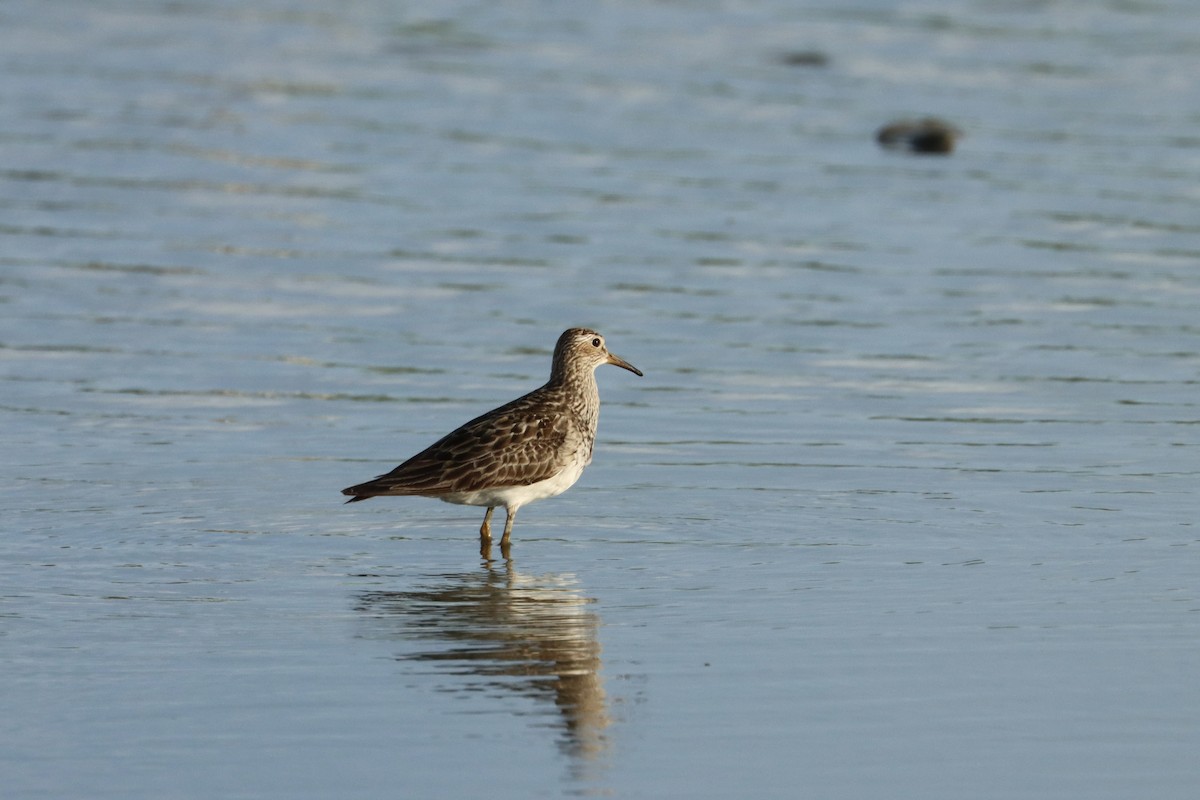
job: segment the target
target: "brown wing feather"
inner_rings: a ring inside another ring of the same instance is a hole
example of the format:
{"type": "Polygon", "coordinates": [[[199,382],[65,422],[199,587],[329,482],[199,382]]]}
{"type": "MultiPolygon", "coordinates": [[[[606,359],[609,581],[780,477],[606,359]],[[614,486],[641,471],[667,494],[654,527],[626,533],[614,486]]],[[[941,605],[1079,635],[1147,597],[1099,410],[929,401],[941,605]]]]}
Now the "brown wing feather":
{"type": "Polygon", "coordinates": [[[381,495],[434,495],[474,491],[488,487],[526,485],[550,478],[565,466],[575,448],[573,440],[583,438],[566,415],[532,414],[530,407],[538,402],[539,389],[466,423],[387,473],[367,482],[343,490],[343,494],[353,496],[353,501],[381,495]]]}

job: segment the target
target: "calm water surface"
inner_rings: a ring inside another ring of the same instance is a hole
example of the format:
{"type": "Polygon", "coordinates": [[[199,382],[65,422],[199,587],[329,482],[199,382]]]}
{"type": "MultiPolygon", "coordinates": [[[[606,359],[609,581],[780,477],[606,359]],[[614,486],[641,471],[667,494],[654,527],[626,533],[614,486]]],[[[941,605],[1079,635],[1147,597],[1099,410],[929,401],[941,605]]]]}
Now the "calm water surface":
{"type": "Polygon", "coordinates": [[[608,2],[598,3],[40,2],[11,0],[0,6],[0,484],[0,774],[6,798],[636,797],[1191,798],[1200,777],[1200,615],[1197,507],[1200,466],[1200,44],[1200,11],[1189,2],[608,2]],[[604,410],[595,464],[570,493],[522,511],[511,561],[478,558],[478,509],[399,499],[342,507],[339,488],[386,470],[457,424],[544,381],[555,336],[573,324],[595,325],[646,377],[600,370],[604,410]],[[880,151],[873,131],[893,119],[930,114],[948,118],[966,134],[950,158],[880,151]]]}

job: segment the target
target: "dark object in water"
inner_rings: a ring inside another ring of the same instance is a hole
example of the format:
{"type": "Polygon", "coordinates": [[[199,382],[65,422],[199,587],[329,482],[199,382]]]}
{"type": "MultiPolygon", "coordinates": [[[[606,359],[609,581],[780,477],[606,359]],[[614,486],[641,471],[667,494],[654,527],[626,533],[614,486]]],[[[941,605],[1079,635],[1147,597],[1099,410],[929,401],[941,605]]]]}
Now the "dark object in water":
{"type": "Polygon", "coordinates": [[[829,61],[828,57],[825,53],[814,50],[799,50],[784,53],[780,56],[780,60],[784,65],[802,67],[823,67],[827,65],[829,61]]]}
{"type": "Polygon", "coordinates": [[[933,117],[917,120],[902,120],[891,123],[879,129],[875,137],[880,145],[889,149],[906,150],[913,153],[944,155],[953,152],[957,140],[962,134],[958,129],[948,123],[933,117]]]}

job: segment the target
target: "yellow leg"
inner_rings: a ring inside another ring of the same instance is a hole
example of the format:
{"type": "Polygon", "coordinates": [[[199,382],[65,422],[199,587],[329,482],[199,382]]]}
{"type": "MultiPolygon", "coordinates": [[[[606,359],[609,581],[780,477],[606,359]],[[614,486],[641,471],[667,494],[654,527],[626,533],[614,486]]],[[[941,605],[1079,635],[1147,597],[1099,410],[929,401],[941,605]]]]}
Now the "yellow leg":
{"type": "MultiPolygon", "coordinates": [[[[483,560],[488,563],[492,562],[492,541],[490,538],[486,539],[480,539],[480,555],[483,560]]],[[[511,546],[509,542],[502,540],[500,544],[500,554],[503,559],[511,563],[511,546]]]]}
{"type": "Polygon", "coordinates": [[[502,547],[508,546],[510,543],[511,534],[517,510],[517,508],[506,508],[506,520],[501,542],[502,547]]]}
{"type": "Polygon", "coordinates": [[[488,507],[482,524],[480,530],[480,539],[486,541],[491,539],[491,534],[490,521],[494,511],[494,507],[488,507]]]}

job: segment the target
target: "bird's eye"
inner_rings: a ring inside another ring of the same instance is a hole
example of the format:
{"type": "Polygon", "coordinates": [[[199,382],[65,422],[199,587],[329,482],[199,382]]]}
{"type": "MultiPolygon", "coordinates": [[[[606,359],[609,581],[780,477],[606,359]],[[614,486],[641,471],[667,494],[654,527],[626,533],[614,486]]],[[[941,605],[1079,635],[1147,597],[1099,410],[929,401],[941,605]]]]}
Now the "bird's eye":
{"type": "Polygon", "coordinates": [[[593,347],[599,347],[602,341],[598,338],[594,338],[591,343],[593,347]]]}

